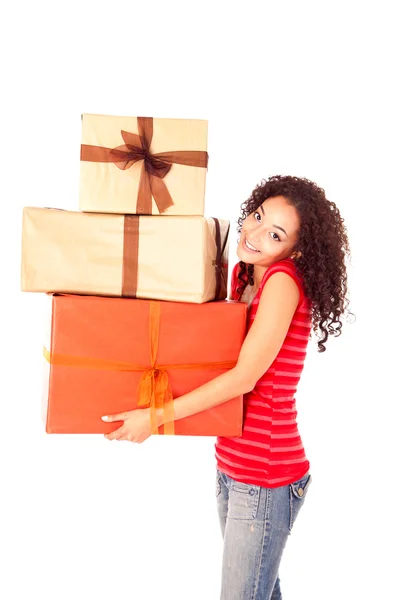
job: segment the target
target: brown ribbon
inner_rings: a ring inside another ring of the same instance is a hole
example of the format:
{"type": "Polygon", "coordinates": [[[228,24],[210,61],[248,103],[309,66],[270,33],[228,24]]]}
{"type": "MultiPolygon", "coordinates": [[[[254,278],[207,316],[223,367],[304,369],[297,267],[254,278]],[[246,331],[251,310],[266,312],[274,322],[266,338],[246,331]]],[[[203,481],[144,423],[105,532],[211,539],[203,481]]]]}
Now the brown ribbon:
{"type": "MultiPolygon", "coordinates": [[[[133,215],[124,215],[124,222],[123,258],[122,273],[122,289],[121,296],[126,297],[135,298],[137,293],[138,267],[139,231],[139,216],[133,215]]],[[[216,233],[215,240],[217,248],[216,258],[213,262],[215,267],[216,279],[216,289],[214,301],[220,299],[222,290],[224,300],[226,296],[227,286],[227,277],[226,277],[228,265],[222,262],[223,257],[227,243],[229,231],[229,225],[224,239],[222,244],[221,227],[218,219],[213,218],[216,228],[216,233]]]]}
{"type": "Polygon", "coordinates": [[[153,117],[137,117],[139,135],[124,131],[120,131],[124,144],[115,148],[110,148],[81,144],[81,161],[113,163],[121,170],[127,170],[136,162],[143,161],[140,177],[136,209],[136,214],[152,214],[152,197],[153,197],[161,214],[174,204],[166,185],[163,180],[172,167],[173,163],[189,166],[206,168],[208,163],[208,154],[204,151],[173,151],[153,154],[150,150],[153,134],[153,117]]]}
{"type": "Polygon", "coordinates": [[[124,215],[124,229],[123,252],[122,283],[122,296],[135,298],[137,291],[138,267],[139,226],[139,217],[134,215],[124,215]]]}
{"type": "Polygon", "coordinates": [[[221,299],[226,299],[227,287],[227,271],[228,265],[221,262],[224,254],[229,234],[229,226],[228,226],[224,240],[223,245],[221,242],[221,229],[220,225],[219,220],[213,217],[214,222],[216,227],[216,238],[215,238],[217,249],[217,255],[214,263],[216,274],[216,287],[215,296],[214,300],[220,300],[221,290],[224,297],[221,299]]]}

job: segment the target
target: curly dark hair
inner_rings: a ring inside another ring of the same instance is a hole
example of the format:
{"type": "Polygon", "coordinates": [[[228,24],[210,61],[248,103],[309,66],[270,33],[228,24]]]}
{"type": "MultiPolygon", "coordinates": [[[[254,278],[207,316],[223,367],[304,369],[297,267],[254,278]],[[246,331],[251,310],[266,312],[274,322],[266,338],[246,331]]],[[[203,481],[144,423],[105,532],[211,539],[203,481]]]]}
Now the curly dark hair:
{"type": "MultiPolygon", "coordinates": [[[[301,256],[293,261],[303,282],[305,294],[311,302],[312,328],[318,339],[318,353],[326,350],[324,345],[329,335],[340,336],[342,326],[341,317],[346,311],[350,301],[346,298],[347,290],[347,272],[345,262],[346,255],[350,256],[350,251],[346,227],[335,203],[327,199],[324,190],[308,179],[291,176],[276,175],[262,181],[256,187],[249,198],[241,206],[241,215],[238,221],[238,231],[241,232],[243,221],[251,214],[268,198],[282,195],[297,210],[300,220],[300,229],[299,238],[293,251],[301,251],[301,256]]],[[[237,294],[240,299],[247,283],[253,284],[254,265],[249,265],[241,261],[239,265],[237,294]]]]}

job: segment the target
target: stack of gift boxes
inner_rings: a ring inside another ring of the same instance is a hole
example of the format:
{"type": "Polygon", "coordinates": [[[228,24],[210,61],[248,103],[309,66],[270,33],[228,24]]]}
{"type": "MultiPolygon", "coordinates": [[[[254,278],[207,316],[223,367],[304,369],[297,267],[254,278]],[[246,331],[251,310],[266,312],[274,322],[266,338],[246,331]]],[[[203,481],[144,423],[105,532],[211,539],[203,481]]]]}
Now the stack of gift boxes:
{"type": "Polygon", "coordinates": [[[103,422],[100,416],[150,406],[153,433],[187,435],[236,436],[242,431],[242,396],[237,397],[214,408],[174,422],[171,400],[187,393],[233,367],[238,357],[246,328],[246,304],[227,301],[228,245],[229,221],[204,218],[204,201],[207,166],[207,121],[201,120],[83,115],[79,210],[74,212],[50,208],[26,207],[23,211],[22,244],[22,291],[46,293],[49,301],[49,326],[43,351],[45,360],[45,420],[47,433],[109,433],[117,424],[103,422]],[[166,425],[157,427],[155,409],[164,407],[166,425]]]}

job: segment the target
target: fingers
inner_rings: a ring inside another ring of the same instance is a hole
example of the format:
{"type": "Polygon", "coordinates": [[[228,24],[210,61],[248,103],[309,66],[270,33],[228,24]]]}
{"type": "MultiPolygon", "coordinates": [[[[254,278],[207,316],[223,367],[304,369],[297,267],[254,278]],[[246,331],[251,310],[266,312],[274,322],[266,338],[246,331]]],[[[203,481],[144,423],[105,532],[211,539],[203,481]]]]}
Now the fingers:
{"type": "Polygon", "coordinates": [[[123,427],[120,427],[120,428],[108,434],[105,434],[104,437],[110,440],[115,440],[115,439],[119,440],[123,438],[124,437],[126,433],[123,427]]]}
{"type": "Polygon", "coordinates": [[[102,420],[107,422],[122,421],[128,418],[128,413],[126,412],[122,413],[118,413],[118,414],[102,416],[102,420]]]}
{"type": "Polygon", "coordinates": [[[144,442],[149,436],[147,436],[140,438],[135,439],[132,435],[124,431],[123,428],[121,428],[117,430],[116,431],[109,434],[105,434],[104,437],[112,441],[112,440],[123,441],[127,441],[140,444],[144,442]]]}
{"type": "Polygon", "coordinates": [[[108,434],[104,434],[104,437],[110,440],[110,441],[114,440],[123,441],[129,441],[133,442],[138,441],[133,438],[132,434],[126,431],[124,427],[125,426],[123,426],[118,429],[108,434]]]}
{"type": "MultiPolygon", "coordinates": [[[[105,434],[104,437],[110,440],[122,440],[126,433],[123,425],[121,427],[114,431],[108,434],[105,434]]],[[[124,421],[128,415],[125,411],[124,413],[119,413],[112,415],[107,415],[101,417],[103,421],[107,422],[124,421]]]]}

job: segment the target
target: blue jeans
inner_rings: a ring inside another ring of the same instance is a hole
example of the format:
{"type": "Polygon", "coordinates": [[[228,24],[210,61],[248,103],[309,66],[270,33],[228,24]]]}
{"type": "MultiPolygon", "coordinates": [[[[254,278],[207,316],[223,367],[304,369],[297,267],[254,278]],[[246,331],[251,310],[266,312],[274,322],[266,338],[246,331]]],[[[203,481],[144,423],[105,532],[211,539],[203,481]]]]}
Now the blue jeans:
{"type": "Polygon", "coordinates": [[[278,571],[283,551],[296,519],[303,504],[311,482],[311,476],[309,472],[299,480],[291,484],[274,488],[269,488],[237,482],[217,469],[216,492],[219,519],[224,542],[222,571],[221,600],[282,600],[278,571]]]}

